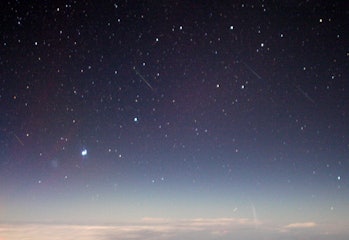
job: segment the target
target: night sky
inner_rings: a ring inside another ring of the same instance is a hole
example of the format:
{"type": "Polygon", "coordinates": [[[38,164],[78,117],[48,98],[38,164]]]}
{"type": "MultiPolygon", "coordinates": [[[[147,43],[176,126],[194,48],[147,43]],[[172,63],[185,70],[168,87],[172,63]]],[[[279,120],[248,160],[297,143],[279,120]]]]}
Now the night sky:
{"type": "Polygon", "coordinates": [[[154,239],[238,239],[349,239],[349,9],[346,1],[86,1],[18,1],[1,2],[0,71],[0,240],[27,239],[34,240],[73,239],[89,240],[154,239]]]}

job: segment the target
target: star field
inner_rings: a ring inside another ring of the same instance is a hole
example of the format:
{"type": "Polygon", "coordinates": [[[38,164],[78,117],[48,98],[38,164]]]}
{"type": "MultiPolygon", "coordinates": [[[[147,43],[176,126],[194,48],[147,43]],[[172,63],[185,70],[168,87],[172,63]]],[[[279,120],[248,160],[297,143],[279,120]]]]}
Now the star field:
{"type": "MultiPolygon", "coordinates": [[[[348,60],[349,56],[348,7],[343,1],[237,1],[201,2],[189,1],[67,1],[48,3],[9,1],[2,4],[0,48],[0,219],[0,238],[17,239],[33,231],[27,223],[38,223],[38,227],[55,224],[67,226],[66,233],[55,233],[58,239],[98,239],[84,237],[68,227],[78,225],[82,232],[88,225],[91,236],[102,236],[106,239],[130,239],[133,232],[136,239],[217,239],[257,239],[262,235],[267,239],[345,239],[349,236],[347,226],[349,187],[349,127],[348,60]],[[123,235],[127,228],[131,235],[123,235]],[[252,229],[249,235],[244,228],[252,229]]],[[[56,239],[41,235],[31,239],[56,239]]]]}

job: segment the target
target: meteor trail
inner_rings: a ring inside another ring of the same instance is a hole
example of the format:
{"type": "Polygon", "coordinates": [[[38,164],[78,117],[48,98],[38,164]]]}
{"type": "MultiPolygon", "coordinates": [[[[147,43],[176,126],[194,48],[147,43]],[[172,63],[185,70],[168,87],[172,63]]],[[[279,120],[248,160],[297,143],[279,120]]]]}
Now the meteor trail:
{"type": "Polygon", "coordinates": [[[262,79],[262,77],[255,71],[247,64],[245,62],[241,61],[246,68],[259,79],[262,79]]]}
{"type": "Polygon", "coordinates": [[[308,95],[309,94],[304,91],[298,86],[296,86],[297,90],[305,97],[314,104],[315,104],[315,101],[308,95]]]}
{"type": "Polygon", "coordinates": [[[14,133],[15,138],[16,138],[21,145],[24,146],[24,144],[18,136],[14,133]]]}
{"type": "Polygon", "coordinates": [[[259,222],[257,215],[256,209],[254,204],[250,201],[251,206],[252,210],[254,224],[257,229],[259,222]]]}
{"type": "Polygon", "coordinates": [[[137,71],[135,67],[133,67],[134,72],[135,70],[136,75],[138,75],[141,79],[141,80],[145,82],[148,87],[153,91],[155,90],[153,88],[148,81],[137,71]]]}

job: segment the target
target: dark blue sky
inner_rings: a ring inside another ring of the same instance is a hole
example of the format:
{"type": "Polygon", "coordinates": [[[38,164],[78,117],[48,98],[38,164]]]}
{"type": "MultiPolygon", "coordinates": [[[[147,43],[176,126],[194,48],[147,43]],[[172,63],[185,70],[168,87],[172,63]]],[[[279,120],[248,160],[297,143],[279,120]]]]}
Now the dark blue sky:
{"type": "MultiPolygon", "coordinates": [[[[0,214],[2,222],[16,224],[26,222],[44,223],[105,224],[125,223],[143,225],[145,219],[158,219],[145,224],[155,228],[167,224],[189,235],[197,230],[178,227],[184,225],[197,226],[197,218],[214,239],[216,232],[230,237],[230,230],[217,230],[217,226],[235,226],[239,230],[249,226],[269,234],[284,233],[284,237],[306,236],[310,239],[323,236],[348,236],[344,226],[348,224],[349,145],[348,42],[348,7],[342,1],[222,1],[209,3],[166,1],[68,1],[64,2],[10,1],[2,4],[0,50],[0,214]]],[[[4,239],[14,239],[19,237],[4,230],[4,239]]],[[[172,239],[167,235],[158,235],[156,239],[172,239]]],[[[126,239],[124,235],[115,235],[114,239],[126,239]]],[[[254,232],[249,239],[257,239],[254,232]]]]}

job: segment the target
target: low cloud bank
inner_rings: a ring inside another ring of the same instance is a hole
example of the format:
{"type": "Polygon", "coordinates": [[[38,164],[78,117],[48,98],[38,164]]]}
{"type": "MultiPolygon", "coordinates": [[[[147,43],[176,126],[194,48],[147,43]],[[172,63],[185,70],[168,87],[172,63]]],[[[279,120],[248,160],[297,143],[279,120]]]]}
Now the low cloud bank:
{"type": "MultiPolygon", "coordinates": [[[[17,239],[36,240],[119,240],[165,240],[184,239],[188,240],[197,239],[207,240],[216,239],[233,239],[237,240],[244,239],[260,239],[264,236],[270,239],[292,239],[293,229],[299,229],[296,234],[299,236],[302,230],[313,229],[314,238],[306,238],[309,239],[316,239],[316,236],[325,236],[318,232],[319,226],[314,222],[297,222],[282,226],[278,226],[272,227],[261,222],[257,222],[253,219],[243,218],[206,218],[184,219],[177,220],[158,218],[145,218],[137,222],[131,224],[109,225],[69,225],[47,224],[0,224],[0,240],[13,240],[17,239]]],[[[332,236],[326,236],[328,240],[332,236]]]]}
{"type": "Polygon", "coordinates": [[[301,222],[297,223],[292,223],[285,226],[286,229],[292,229],[307,228],[311,228],[316,227],[316,223],[314,222],[301,222]]]}
{"type": "Polygon", "coordinates": [[[167,219],[149,218],[145,218],[140,221],[133,224],[113,226],[77,225],[63,225],[41,224],[22,224],[0,225],[0,239],[11,240],[17,239],[40,240],[98,240],[115,239],[113,240],[124,239],[169,239],[179,234],[185,234],[202,232],[210,235],[214,235],[227,233],[235,229],[250,227],[251,228],[255,225],[254,221],[247,219],[221,218],[207,219],[202,218],[194,219],[173,220],[167,219]]]}

